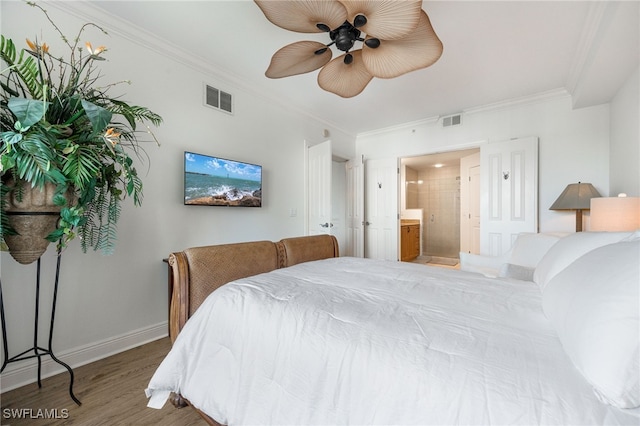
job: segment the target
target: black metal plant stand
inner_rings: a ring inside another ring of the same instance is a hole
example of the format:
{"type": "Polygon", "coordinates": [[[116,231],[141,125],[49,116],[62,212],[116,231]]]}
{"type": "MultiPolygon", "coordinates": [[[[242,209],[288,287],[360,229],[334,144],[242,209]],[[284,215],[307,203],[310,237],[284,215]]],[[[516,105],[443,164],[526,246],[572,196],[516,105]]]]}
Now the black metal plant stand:
{"type": "Polygon", "coordinates": [[[48,342],[48,347],[44,348],[38,345],[38,334],[40,295],[40,274],[41,258],[37,260],[36,294],[35,299],[35,313],[33,343],[33,347],[24,351],[19,354],[9,358],[6,326],[4,306],[2,294],[2,288],[0,280],[0,317],[2,328],[2,334],[4,354],[4,360],[0,370],[1,374],[9,363],[33,358],[37,358],[37,377],[38,387],[42,388],[41,377],[41,360],[43,356],[50,356],[52,360],[66,368],[70,375],[69,395],[76,404],[81,405],[81,403],[76,397],[73,392],[74,374],[71,367],[56,357],[53,352],[52,347],[55,315],[61,258],[61,252],[58,250],[51,312],[48,342]]]}

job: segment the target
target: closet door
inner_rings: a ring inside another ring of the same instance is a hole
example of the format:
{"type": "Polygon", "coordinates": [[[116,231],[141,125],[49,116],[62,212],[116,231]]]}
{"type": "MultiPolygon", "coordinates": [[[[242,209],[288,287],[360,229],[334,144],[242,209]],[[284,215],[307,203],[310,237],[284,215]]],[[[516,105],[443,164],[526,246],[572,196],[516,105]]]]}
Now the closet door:
{"type": "Polygon", "coordinates": [[[481,222],[480,195],[481,191],[480,184],[481,179],[480,174],[480,153],[478,152],[460,159],[460,173],[461,177],[460,194],[460,251],[467,253],[480,254],[480,228],[481,222]]]}
{"type": "Polygon", "coordinates": [[[308,235],[325,234],[331,234],[332,222],[331,223],[332,207],[331,201],[332,183],[332,154],[331,141],[327,141],[320,144],[308,147],[308,235]]]}
{"type": "Polygon", "coordinates": [[[399,211],[398,207],[399,201],[398,193],[399,177],[398,158],[388,158],[390,159],[367,160],[365,166],[365,257],[370,258],[399,261],[399,211]]]}
{"type": "Polygon", "coordinates": [[[538,232],[538,139],[533,137],[481,145],[481,254],[497,256],[507,251],[518,234],[522,232],[538,232]]]}
{"type": "Polygon", "coordinates": [[[362,158],[350,160],[346,163],[346,214],[347,231],[346,240],[346,246],[343,255],[355,257],[364,257],[364,227],[365,223],[364,216],[364,163],[362,158]]]}

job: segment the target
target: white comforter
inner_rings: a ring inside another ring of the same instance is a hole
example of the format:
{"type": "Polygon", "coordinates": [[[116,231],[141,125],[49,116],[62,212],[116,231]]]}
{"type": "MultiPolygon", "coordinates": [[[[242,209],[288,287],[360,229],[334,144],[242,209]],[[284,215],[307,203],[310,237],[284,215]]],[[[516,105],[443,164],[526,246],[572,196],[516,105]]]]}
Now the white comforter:
{"type": "Polygon", "coordinates": [[[188,322],[169,353],[148,384],[149,407],[160,408],[171,391],[180,393],[198,408],[223,424],[578,424],[639,424],[638,411],[620,410],[599,402],[590,387],[571,363],[542,312],[539,289],[531,282],[485,278],[475,274],[421,265],[342,257],[302,264],[230,283],[215,291],[188,322]]]}

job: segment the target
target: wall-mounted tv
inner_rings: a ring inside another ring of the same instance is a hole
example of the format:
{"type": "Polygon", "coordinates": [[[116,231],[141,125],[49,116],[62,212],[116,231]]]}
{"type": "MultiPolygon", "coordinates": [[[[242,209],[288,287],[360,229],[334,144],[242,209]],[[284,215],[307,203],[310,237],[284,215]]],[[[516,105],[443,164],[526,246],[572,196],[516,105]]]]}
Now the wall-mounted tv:
{"type": "Polygon", "coordinates": [[[262,207],[262,166],[190,152],[184,152],[184,205],[224,206],[235,207],[262,207]]]}

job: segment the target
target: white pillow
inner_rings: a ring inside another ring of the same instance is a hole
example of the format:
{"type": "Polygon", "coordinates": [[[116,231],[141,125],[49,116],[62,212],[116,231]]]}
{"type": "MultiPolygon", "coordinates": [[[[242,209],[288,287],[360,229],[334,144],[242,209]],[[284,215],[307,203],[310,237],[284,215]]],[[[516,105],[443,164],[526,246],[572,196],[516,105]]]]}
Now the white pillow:
{"type": "Polygon", "coordinates": [[[549,249],[552,246],[562,237],[567,233],[520,233],[509,250],[500,256],[491,256],[471,254],[463,252],[459,252],[460,264],[460,270],[479,273],[492,278],[499,277],[507,277],[532,281],[532,277],[533,269],[549,249]],[[526,271],[526,276],[521,273],[526,271]],[[514,276],[514,273],[519,276],[514,276]]]}
{"type": "Polygon", "coordinates": [[[509,259],[510,264],[534,268],[540,261],[552,246],[556,244],[560,239],[560,234],[544,233],[520,233],[514,242],[511,251],[511,255],[509,259]]]}
{"type": "Polygon", "coordinates": [[[558,273],[584,254],[596,248],[613,243],[618,242],[631,235],[631,232],[578,232],[562,238],[549,249],[537,265],[533,275],[533,279],[540,287],[543,292],[549,281],[558,273]]]}
{"type": "Polygon", "coordinates": [[[479,273],[487,277],[494,278],[498,276],[500,267],[508,257],[506,255],[498,256],[490,256],[480,255],[463,252],[459,252],[460,270],[470,272],[479,273]]]}
{"type": "Polygon", "coordinates": [[[580,372],[593,387],[598,398],[604,402],[620,408],[640,407],[640,239],[607,245],[588,252],[554,277],[547,287],[542,297],[544,312],[556,330],[566,353],[580,372]]]}
{"type": "Polygon", "coordinates": [[[508,278],[526,281],[533,281],[534,268],[510,263],[506,263],[501,266],[498,277],[508,278]]]}

